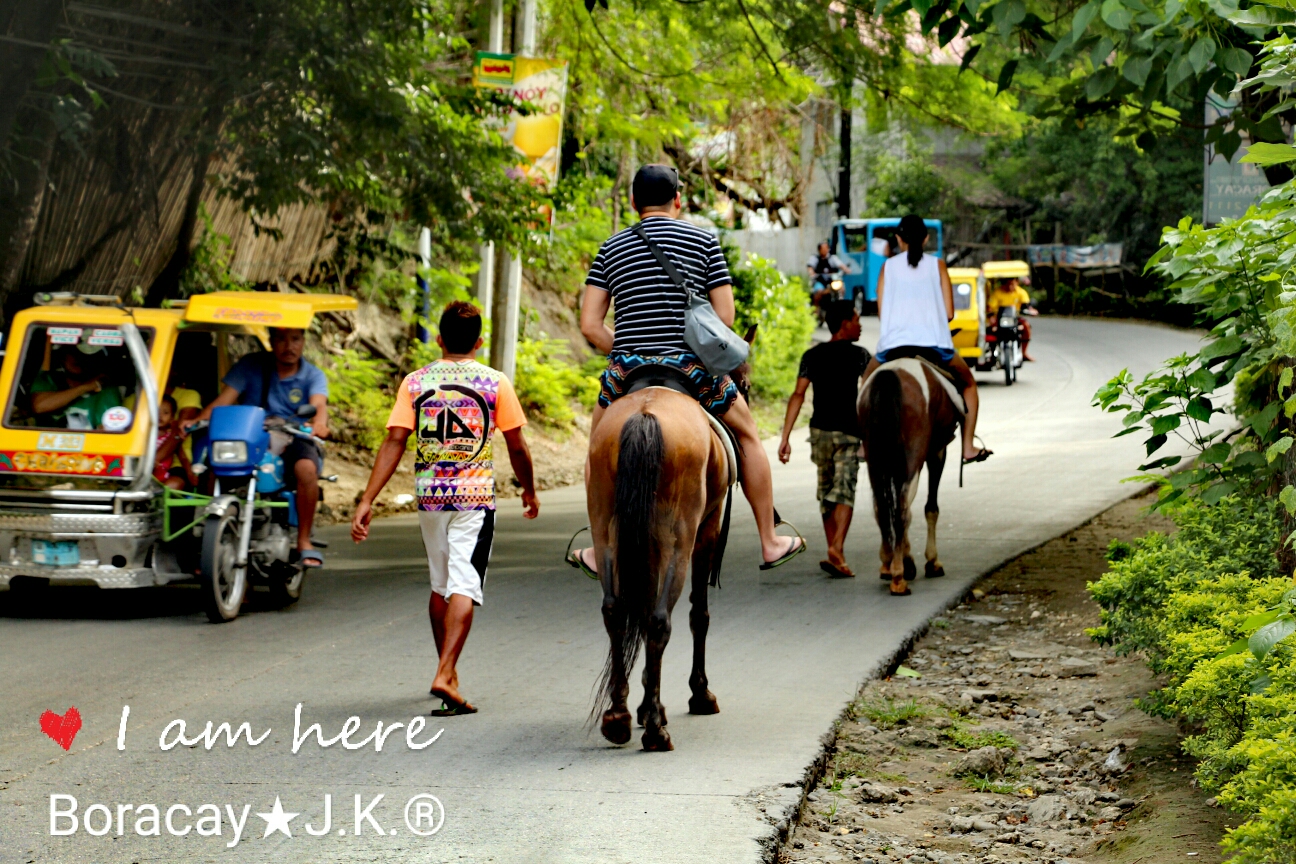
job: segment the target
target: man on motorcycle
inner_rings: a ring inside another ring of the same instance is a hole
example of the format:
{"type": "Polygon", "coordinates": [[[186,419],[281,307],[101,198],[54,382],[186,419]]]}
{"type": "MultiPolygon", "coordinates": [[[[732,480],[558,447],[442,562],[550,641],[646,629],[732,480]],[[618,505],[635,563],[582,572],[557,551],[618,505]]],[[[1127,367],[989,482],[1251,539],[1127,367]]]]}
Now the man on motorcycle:
{"type": "Polygon", "coordinates": [[[827,300],[831,300],[831,283],[836,279],[840,279],[843,272],[849,272],[850,268],[844,261],[834,254],[830,254],[828,242],[821,242],[817,248],[817,254],[811,256],[807,261],[807,270],[811,279],[812,305],[819,307],[827,300]]]}
{"type": "MultiPolygon", "coordinates": [[[[1037,315],[1038,311],[1031,305],[1030,295],[1019,283],[1016,277],[1003,280],[997,280],[986,298],[987,320],[995,319],[1000,308],[1010,306],[1016,308],[1020,316],[1037,315]]],[[[1022,356],[1024,360],[1033,362],[1034,358],[1029,354],[1028,347],[1031,337],[1030,325],[1022,316],[1018,320],[1021,336],[1022,356]]]]}
{"type": "MultiPolygon", "coordinates": [[[[213,408],[237,404],[259,406],[265,410],[267,416],[295,420],[297,410],[304,404],[314,405],[316,413],[307,423],[315,437],[328,438],[328,385],[324,373],[302,356],[305,340],[303,329],[270,328],[271,351],[248,354],[233,366],[224,378],[222,392],[193,421],[183,424],[186,429],[196,422],[210,419],[213,408]]],[[[315,442],[293,437],[281,455],[284,465],[287,487],[297,491],[298,531],[297,549],[291,560],[307,568],[321,568],[324,562],[322,554],[311,545],[311,532],[319,495],[319,478],[324,458],[315,442]]]]}

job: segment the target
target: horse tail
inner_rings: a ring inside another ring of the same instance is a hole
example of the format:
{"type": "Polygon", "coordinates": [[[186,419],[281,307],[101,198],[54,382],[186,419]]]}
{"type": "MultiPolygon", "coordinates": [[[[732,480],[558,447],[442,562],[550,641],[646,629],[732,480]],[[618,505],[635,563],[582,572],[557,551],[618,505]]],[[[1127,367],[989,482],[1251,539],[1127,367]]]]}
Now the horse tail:
{"type": "Polygon", "coordinates": [[[864,431],[869,470],[883,543],[893,548],[903,540],[905,530],[906,502],[904,494],[904,487],[908,479],[905,450],[902,438],[902,395],[899,375],[895,371],[882,369],[875,372],[870,378],[867,405],[867,425],[864,431]]]}
{"type": "MultiPolygon", "coordinates": [[[[615,613],[621,620],[622,644],[612,646],[610,651],[618,651],[627,676],[633,667],[646,634],[656,597],[654,574],[651,565],[651,541],[658,487],[665,457],[665,449],[660,424],[655,414],[639,413],[628,418],[621,430],[615,485],[615,613]]],[[[612,658],[610,654],[599,688],[610,698],[612,658]]]]}

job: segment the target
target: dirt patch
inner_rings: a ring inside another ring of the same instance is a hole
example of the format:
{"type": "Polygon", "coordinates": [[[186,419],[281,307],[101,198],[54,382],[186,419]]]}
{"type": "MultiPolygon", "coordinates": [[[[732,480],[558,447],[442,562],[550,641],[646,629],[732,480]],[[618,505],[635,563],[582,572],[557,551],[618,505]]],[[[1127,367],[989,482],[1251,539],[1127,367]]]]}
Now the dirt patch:
{"type": "MultiPolygon", "coordinates": [[[[588,417],[578,415],[571,430],[548,429],[537,424],[528,425],[526,435],[535,467],[537,488],[542,491],[582,482],[585,456],[588,445],[588,417]]],[[[325,474],[337,474],[338,482],[323,484],[325,500],[319,511],[320,524],[333,524],[350,521],[357,500],[368,482],[374,455],[362,449],[331,443],[326,450],[325,474]]],[[[406,453],[396,473],[375,502],[375,515],[384,516],[415,511],[416,503],[413,497],[414,461],[412,451],[406,453]]],[[[516,484],[502,436],[497,434],[494,441],[497,496],[512,499],[520,494],[520,487],[516,484]]]]}
{"type": "Polygon", "coordinates": [[[867,685],[839,724],[820,782],[808,793],[800,817],[779,854],[779,862],[909,861],[948,864],[1083,861],[1135,864],[1173,860],[1215,862],[1222,859],[1218,843],[1229,820],[1192,786],[1190,760],[1180,754],[1175,727],[1140,712],[1132,703],[1156,684],[1139,657],[1121,658],[1089,641],[1082,629],[1098,624],[1098,610],[1085,591],[1085,583],[1103,575],[1108,541],[1173,528],[1165,519],[1145,516],[1146,498],[1119,504],[1091,522],[1006,564],[980,584],[966,603],[937,618],[890,678],[867,685]]]}

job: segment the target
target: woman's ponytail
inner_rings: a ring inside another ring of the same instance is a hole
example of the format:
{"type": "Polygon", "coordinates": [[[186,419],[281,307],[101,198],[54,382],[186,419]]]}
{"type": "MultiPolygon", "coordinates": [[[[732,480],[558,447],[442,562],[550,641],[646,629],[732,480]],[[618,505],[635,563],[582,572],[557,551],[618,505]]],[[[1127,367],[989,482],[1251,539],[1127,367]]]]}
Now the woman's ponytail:
{"type": "Polygon", "coordinates": [[[899,225],[898,233],[908,246],[907,255],[908,264],[912,268],[916,268],[923,255],[923,247],[928,235],[927,227],[921,217],[914,215],[903,216],[899,225]]]}

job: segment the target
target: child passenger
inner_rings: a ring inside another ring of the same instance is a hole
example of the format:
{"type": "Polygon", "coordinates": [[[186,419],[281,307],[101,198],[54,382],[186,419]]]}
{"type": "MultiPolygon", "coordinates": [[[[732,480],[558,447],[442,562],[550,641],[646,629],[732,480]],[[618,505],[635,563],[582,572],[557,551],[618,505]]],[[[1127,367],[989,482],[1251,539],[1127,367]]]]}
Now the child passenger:
{"type": "Polygon", "coordinates": [[[154,476],[159,482],[172,489],[179,490],[196,485],[197,479],[192,469],[190,458],[183,445],[185,438],[178,421],[176,400],[171,395],[163,395],[159,403],[158,430],[154,476]]]}

